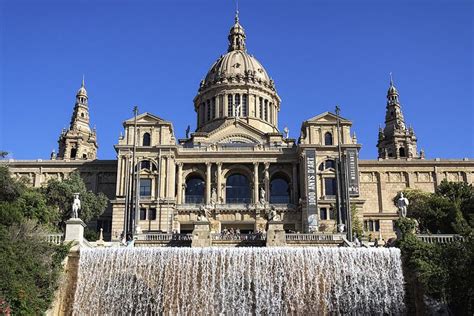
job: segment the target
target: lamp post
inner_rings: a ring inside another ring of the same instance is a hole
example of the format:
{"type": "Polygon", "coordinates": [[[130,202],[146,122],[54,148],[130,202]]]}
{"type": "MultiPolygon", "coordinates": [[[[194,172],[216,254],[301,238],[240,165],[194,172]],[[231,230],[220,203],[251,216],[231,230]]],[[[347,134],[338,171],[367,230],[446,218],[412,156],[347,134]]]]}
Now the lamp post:
{"type": "Polygon", "coordinates": [[[345,223],[344,225],[342,215],[343,213],[342,209],[343,207],[341,190],[342,191],[342,171],[341,167],[342,157],[341,143],[340,130],[340,108],[336,105],[335,109],[337,120],[337,131],[338,147],[337,145],[338,151],[338,158],[336,164],[336,179],[337,189],[336,204],[338,215],[338,230],[341,234],[345,229],[345,223]]]}
{"type": "Polygon", "coordinates": [[[352,228],[350,214],[350,201],[348,184],[347,179],[348,179],[347,174],[348,172],[347,167],[344,161],[345,156],[343,156],[341,143],[342,143],[340,123],[340,109],[337,105],[335,110],[337,118],[338,151],[338,157],[336,166],[337,188],[337,195],[338,223],[338,229],[340,233],[346,231],[348,240],[352,242],[352,228]],[[343,220],[343,214],[345,218],[345,223],[343,220]]]}

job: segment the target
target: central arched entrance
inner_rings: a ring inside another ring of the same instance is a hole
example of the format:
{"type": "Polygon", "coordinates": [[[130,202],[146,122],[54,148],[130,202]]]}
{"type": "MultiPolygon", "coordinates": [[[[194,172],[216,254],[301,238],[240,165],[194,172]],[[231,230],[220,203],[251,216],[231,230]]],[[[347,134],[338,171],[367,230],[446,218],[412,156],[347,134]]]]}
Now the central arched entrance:
{"type": "Polygon", "coordinates": [[[230,204],[245,203],[251,203],[251,192],[248,178],[242,174],[236,173],[229,176],[226,181],[226,203],[230,204]]]}

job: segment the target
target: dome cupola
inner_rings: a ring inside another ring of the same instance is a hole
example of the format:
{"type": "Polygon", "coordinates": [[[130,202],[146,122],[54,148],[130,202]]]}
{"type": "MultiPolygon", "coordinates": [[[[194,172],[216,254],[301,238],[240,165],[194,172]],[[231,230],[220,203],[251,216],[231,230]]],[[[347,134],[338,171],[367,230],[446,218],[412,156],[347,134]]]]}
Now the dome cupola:
{"type": "Polygon", "coordinates": [[[234,24],[230,29],[228,37],[229,43],[227,53],[219,57],[211,67],[206,76],[201,82],[197,95],[194,100],[195,110],[198,116],[197,131],[202,132],[208,132],[218,127],[228,119],[241,120],[266,133],[278,132],[278,114],[281,101],[276,91],[274,82],[260,62],[252,55],[247,52],[245,31],[239,20],[239,12],[237,11],[235,17],[234,24]]]}

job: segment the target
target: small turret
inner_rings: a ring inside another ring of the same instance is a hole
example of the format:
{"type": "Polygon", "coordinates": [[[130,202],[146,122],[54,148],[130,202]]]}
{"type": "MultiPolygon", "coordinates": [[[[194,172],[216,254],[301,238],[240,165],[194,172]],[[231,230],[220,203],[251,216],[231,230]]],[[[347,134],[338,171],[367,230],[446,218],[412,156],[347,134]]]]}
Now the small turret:
{"type": "Polygon", "coordinates": [[[88,103],[88,97],[85,85],[84,76],[80,87],[76,94],[76,99],[73,114],[71,118],[69,129],[63,129],[58,141],[59,145],[59,151],[56,159],[96,159],[97,148],[98,148],[95,128],[91,131],[88,103]]]}
{"type": "Polygon", "coordinates": [[[393,82],[392,76],[390,73],[390,84],[387,93],[387,100],[385,120],[385,126],[382,130],[381,126],[379,130],[377,148],[378,146],[378,157],[382,159],[393,158],[419,158],[418,153],[416,148],[417,144],[417,139],[414,131],[412,127],[408,128],[406,126],[399,99],[399,93],[393,82]]]}

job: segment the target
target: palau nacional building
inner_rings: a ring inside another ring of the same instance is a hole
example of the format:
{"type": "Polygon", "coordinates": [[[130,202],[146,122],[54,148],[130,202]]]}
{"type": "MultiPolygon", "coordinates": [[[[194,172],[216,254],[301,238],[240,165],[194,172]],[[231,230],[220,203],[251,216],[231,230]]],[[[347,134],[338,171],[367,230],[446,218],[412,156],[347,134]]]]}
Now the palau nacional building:
{"type": "Polygon", "coordinates": [[[245,32],[237,16],[228,36],[228,51],[216,60],[200,84],[193,102],[197,120],[195,132],[187,131],[184,139],[176,139],[173,123],[153,113],[139,113],[123,122],[124,132],[115,145],[117,160],[97,160],[98,141],[100,137],[90,126],[90,117],[93,113],[93,101],[90,106],[84,81],[78,91],[69,128],[59,135],[59,152],[51,154],[51,160],[7,160],[13,176],[26,178],[35,187],[43,185],[50,179],[65,179],[72,171],[79,171],[89,188],[94,191],[105,193],[110,200],[107,210],[98,220],[88,224],[92,228],[103,229],[105,239],[118,240],[123,231],[136,233],[157,232],[191,232],[196,221],[208,221],[212,232],[220,232],[225,229],[239,229],[241,233],[264,231],[270,216],[277,216],[282,222],[285,230],[304,233],[315,232],[336,233],[340,223],[346,223],[348,205],[355,209],[367,235],[390,237],[394,235],[394,222],[399,216],[393,200],[404,188],[414,188],[433,192],[442,180],[474,182],[474,161],[467,159],[427,160],[417,146],[417,138],[413,129],[406,126],[398,91],[391,80],[388,88],[386,100],[380,100],[380,106],[386,105],[385,125],[378,133],[378,157],[372,160],[358,160],[358,154],[362,146],[358,142],[350,120],[332,112],[318,113],[302,122],[298,139],[288,138],[288,130],[278,127],[279,113],[282,103],[275,84],[262,64],[252,55],[247,52],[245,32]]]}

